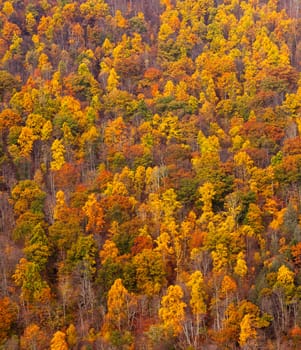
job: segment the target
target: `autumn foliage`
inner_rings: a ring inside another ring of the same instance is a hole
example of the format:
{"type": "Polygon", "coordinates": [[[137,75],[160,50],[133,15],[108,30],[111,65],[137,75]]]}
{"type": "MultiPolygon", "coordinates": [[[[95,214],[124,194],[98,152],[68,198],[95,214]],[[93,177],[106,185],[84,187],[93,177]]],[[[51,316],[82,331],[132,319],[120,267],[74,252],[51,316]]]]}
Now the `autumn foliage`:
{"type": "Polygon", "coordinates": [[[299,349],[301,342],[300,276],[301,256],[301,14],[299,0],[142,0],[30,0],[0,0],[0,349],[159,349],[299,349]]]}

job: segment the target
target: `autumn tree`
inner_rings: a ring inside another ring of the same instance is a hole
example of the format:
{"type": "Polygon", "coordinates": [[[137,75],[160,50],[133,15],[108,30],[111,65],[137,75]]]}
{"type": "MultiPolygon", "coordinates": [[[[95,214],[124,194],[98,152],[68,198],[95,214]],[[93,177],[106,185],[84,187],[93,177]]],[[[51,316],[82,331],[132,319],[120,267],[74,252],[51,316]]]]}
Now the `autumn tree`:
{"type": "Polygon", "coordinates": [[[107,304],[107,312],[105,322],[103,328],[104,337],[108,338],[114,345],[121,344],[119,345],[131,344],[133,340],[130,331],[132,330],[134,318],[136,311],[136,302],[135,297],[130,294],[123,285],[122,280],[117,278],[108,293],[107,304]]]}
{"type": "Polygon", "coordinates": [[[83,208],[83,210],[88,219],[87,225],[86,228],[87,231],[96,232],[100,232],[103,226],[104,222],[104,215],[103,211],[101,207],[97,201],[95,194],[91,194],[88,198],[88,199],[83,208]]]}
{"type": "Polygon", "coordinates": [[[40,271],[40,267],[34,262],[27,261],[25,258],[21,258],[17,266],[13,277],[15,284],[21,288],[21,299],[28,304],[35,303],[39,303],[47,302],[50,297],[50,289],[46,281],[43,280],[40,271]]]}
{"type": "Polygon", "coordinates": [[[0,330],[0,343],[2,344],[7,339],[9,331],[11,328],[16,319],[17,313],[17,306],[10,298],[6,297],[0,299],[0,325],[1,323],[0,330]]]}
{"type": "Polygon", "coordinates": [[[43,330],[36,324],[32,323],[25,328],[24,332],[21,337],[20,345],[20,349],[24,350],[29,349],[37,348],[39,347],[43,349],[43,348],[47,348],[49,345],[48,341],[48,337],[44,330],[43,330]]]}
{"type": "Polygon", "coordinates": [[[66,341],[66,335],[64,332],[58,331],[53,335],[53,336],[51,340],[50,349],[53,350],[66,350],[68,349],[68,345],[66,341]]]}
{"type": "Polygon", "coordinates": [[[187,285],[190,290],[190,305],[194,319],[189,322],[185,321],[184,330],[186,336],[194,347],[199,346],[200,342],[199,336],[201,332],[201,328],[204,327],[204,316],[206,315],[207,311],[206,299],[207,295],[206,295],[204,279],[202,274],[200,271],[196,271],[191,274],[189,279],[187,285]]]}
{"type": "Polygon", "coordinates": [[[76,345],[78,337],[76,329],[74,325],[72,324],[70,324],[66,331],[67,342],[70,348],[72,348],[76,345]]]}
{"type": "Polygon", "coordinates": [[[15,215],[17,219],[14,234],[14,239],[23,239],[29,236],[33,228],[39,223],[43,224],[44,218],[44,211],[43,213],[44,202],[46,194],[34,180],[23,180],[18,183],[13,189],[11,193],[12,201],[15,215]]]}
{"type": "Polygon", "coordinates": [[[158,294],[165,282],[165,276],[163,260],[159,252],[153,251],[150,249],[144,249],[142,252],[135,255],[133,259],[133,263],[135,267],[137,288],[139,292],[147,295],[152,296],[158,294]]]}
{"type": "Polygon", "coordinates": [[[49,246],[49,242],[44,230],[41,224],[38,224],[33,230],[31,236],[24,249],[24,252],[29,262],[30,261],[36,263],[40,270],[43,270],[46,266],[48,259],[51,254],[51,250],[49,246]]]}
{"type": "Polygon", "coordinates": [[[184,308],[185,310],[186,304],[182,301],[183,295],[182,288],[178,285],[172,285],[168,287],[166,294],[162,298],[161,303],[161,307],[159,310],[159,316],[166,336],[178,336],[182,331],[182,323],[185,317],[185,313],[184,308]]]}

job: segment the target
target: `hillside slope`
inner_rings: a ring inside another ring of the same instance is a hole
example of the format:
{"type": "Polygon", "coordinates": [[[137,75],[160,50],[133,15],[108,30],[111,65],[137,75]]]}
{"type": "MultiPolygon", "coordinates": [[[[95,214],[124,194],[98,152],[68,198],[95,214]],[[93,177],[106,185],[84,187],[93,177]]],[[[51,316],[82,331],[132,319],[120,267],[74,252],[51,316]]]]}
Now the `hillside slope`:
{"type": "Polygon", "coordinates": [[[301,345],[301,215],[301,7],[298,0],[219,0],[82,1],[60,0],[0,1],[0,349],[211,349],[298,349],[301,345]]]}

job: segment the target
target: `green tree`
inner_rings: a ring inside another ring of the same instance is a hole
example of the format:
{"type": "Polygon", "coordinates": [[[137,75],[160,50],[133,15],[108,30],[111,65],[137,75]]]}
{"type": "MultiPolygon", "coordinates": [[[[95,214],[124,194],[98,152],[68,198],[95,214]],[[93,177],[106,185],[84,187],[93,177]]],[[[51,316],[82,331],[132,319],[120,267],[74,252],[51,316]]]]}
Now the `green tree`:
{"type": "Polygon", "coordinates": [[[51,254],[51,250],[49,242],[45,232],[41,224],[35,226],[29,239],[24,249],[24,252],[28,261],[36,263],[40,270],[44,270],[46,266],[48,259],[51,254]]]}
{"type": "Polygon", "coordinates": [[[153,296],[159,293],[162,287],[165,283],[165,276],[164,265],[162,257],[160,253],[149,249],[144,249],[142,252],[134,256],[133,263],[135,267],[136,273],[136,282],[138,291],[149,296],[153,296]]]}
{"type": "Polygon", "coordinates": [[[40,267],[34,262],[27,261],[25,258],[21,258],[19,262],[16,267],[13,277],[15,284],[21,288],[21,299],[27,303],[42,303],[46,301],[50,295],[50,289],[46,281],[43,280],[40,274],[40,267]]]}

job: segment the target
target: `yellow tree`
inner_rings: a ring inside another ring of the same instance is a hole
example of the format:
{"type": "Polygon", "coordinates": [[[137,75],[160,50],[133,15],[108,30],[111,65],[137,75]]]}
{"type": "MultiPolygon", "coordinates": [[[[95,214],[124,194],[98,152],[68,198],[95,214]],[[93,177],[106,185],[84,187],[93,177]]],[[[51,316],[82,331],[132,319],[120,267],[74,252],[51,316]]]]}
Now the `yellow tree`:
{"type": "Polygon", "coordinates": [[[50,62],[49,61],[48,56],[44,53],[42,53],[39,58],[38,64],[38,68],[39,68],[42,74],[42,77],[48,80],[50,79],[51,75],[52,66],[50,62]]]}
{"type": "Polygon", "coordinates": [[[250,179],[251,175],[251,173],[254,167],[253,162],[249,155],[244,151],[239,151],[234,157],[235,173],[236,177],[240,179],[245,183],[246,181],[250,179]]]}
{"type": "Polygon", "coordinates": [[[166,190],[162,195],[162,208],[164,213],[165,219],[169,220],[169,219],[173,217],[177,209],[178,209],[181,207],[181,203],[177,200],[177,196],[173,188],[170,189],[166,190]]]}
{"type": "Polygon", "coordinates": [[[64,332],[58,331],[53,335],[53,337],[51,341],[50,350],[68,350],[68,345],[66,341],[66,335],[64,332]]]}
{"type": "Polygon", "coordinates": [[[98,202],[94,193],[90,194],[87,201],[83,207],[83,210],[88,220],[86,227],[86,231],[90,231],[92,232],[99,233],[101,230],[103,226],[104,222],[104,215],[103,210],[98,202]]]}
{"type": "Polygon", "coordinates": [[[107,3],[103,0],[87,0],[80,5],[80,12],[87,20],[96,17],[101,18],[99,17],[103,17],[108,14],[109,11],[109,7],[107,3]]]}
{"type": "Polygon", "coordinates": [[[107,54],[108,56],[112,54],[112,49],[113,51],[114,46],[108,38],[106,38],[103,43],[102,48],[106,56],[107,54]]]}
{"type": "Polygon", "coordinates": [[[123,16],[120,10],[116,10],[116,12],[114,18],[115,25],[120,28],[126,28],[127,26],[127,21],[123,16]]]}
{"type": "Polygon", "coordinates": [[[235,264],[234,270],[235,274],[240,277],[242,278],[247,274],[248,270],[244,255],[244,253],[242,252],[240,252],[237,257],[236,266],[235,264]]]}
{"type": "Polygon", "coordinates": [[[200,155],[196,156],[192,159],[192,165],[196,172],[197,178],[201,180],[201,183],[210,182],[208,183],[214,184],[214,188],[217,194],[221,194],[224,185],[221,180],[223,173],[221,168],[220,151],[220,147],[219,138],[215,135],[209,136],[207,137],[200,131],[198,135],[198,144],[200,148],[200,155]]]}
{"type": "Polygon", "coordinates": [[[180,247],[181,247],[181,263],[183,267],[184,268],[188,262],[190,254],[191,244],[193,238],[199,237],[202,235],[196,235],[196,214],[192,211],[190,211],[185,219],[181,222],[178,239],[180,247]]]}
{"type": "Polygon", "coordinates": [[[234,296],[237,290],[237,285],[235,281],[230,276],[226,275],[225,275],[222,281],[220,293],[221,298],[225,299],[227,305],[228,305],[230,301],[234,296]]]}
{"type": "Polygon", "coordinates": [[[15,11],[13,6],[10,1],[6,1],[3,3],[2,12],[8,17],[10,17],[15,11]]]}
{"type": "Polygon", "coordinates": [[[203,202],[202,213],[201,218],[200,216],[199,222],[204,225],[207,225],[211,220],[212,222],[213,215],[214,215],[212,207],[212,202],[213,198],[216,193],[214,189],[214,185],[209,182],[205,182],[199,189],[199,192],[201,196],[201,201],[203,202]]]}
{"type": "Polygon", "coordinates": [[[41,140],[44,141],[49,139],[52,133],[53,129],[53,128],[52,124],[50,120],[47,120],[43,125],[42,129],[41,130],[41,140]]]}
{"type": "Polygon", "coordinates": [[[213,270],[216,272],[220,272],[227,269],[227,267],[229,263],[229,254],[228,249],[226,245],[222,243],[218,243],[216,246],[215,250],[212,251],[211,254],[213,262],[213,270]]]}
{"type": "Polygon", "coordinates": [[[207,310],[206,304],[205,301],[206,294],[204,289],[205,287],[203,276],[201,272],[202,271],[195,271],[190,277],[186,285],[190,288],[191,292],[190,306],[191,306],[193,314],[197,317],[201,315],[205,315],[207,310]]]}
{"type": "Polygon", "coordinates": [[[186,304],[182,301],[183,295],[182,288],[178,285],[171,285],[167,290],[166,295],[162,297],[161,303],[161,307],[159,310],[159,316],[162,322],[162,326],[166,336],[177,336],[181,333],[182,329],[182,323],[185,318],[185,310],[186,304]]]}
{"type": "Polygon", "coordinates": [[[113,261],[115,261],[119,254],[119,251],[116,245],[113,241],[109,240],[106,240],[103,245],[102,249],[99,253],[99,256],[102,264],[104,265],[109,259],[113,261]]]}
{"type": "Polygon", "coordinates": [[[54,208],[53,217],[56,220],[63,220],[66,213],[67,206],[65,200],[65,195],[63,191],[61,190],[59,190],[56,194],[56,203],[54,208]]]}
{"type": "Polygon", "coordinates": [[[193,337],[193,343],[196,349],[198,348],[200,339],[199,340],[200,329],[203,317],[206,315],[207,310],[207,306],[205,300],[207,296],[205,290],[205,285],[203,277],[201,271],[194,271],[189,278],[187,285],[190,290],[190,305],[193,315],[195,319],[195,328],[192,333],[193,337]]]}
{"type": "Polygon", "coordinates": [[[174,250],[172,246],[170,234],[168,232],[164,231],[162,231],[159,236],[155,241],[156,245],[155,251],[160,253],[162,256],[164,263],[166,263],[169,256],[174,254],[174,250]]]}
{"type": "Polygon", "coordinates": [[[137,168],[134,175],[134,188],[136,196],[137,199],[140,200],[143,192],[145,188],[145,185],[146,171],[145,167],[140,165],[137,168]]]}
{"type": "Polygon", "coordinates": [[[124,144],[126,141],[126,126],[122,117],[117,117],[116,119],[109,122],[105,129],[104,134],[104,141],[107,147],[108,147],[109,153],[113,154],[117,151],[122,151],[123,149],[124,144]]]}
{"type": "Polygon", "coordinates": [[[276,281],[273,286],[273,291],[276,296],[278,304],[279,310],[277,310],[277,318],[275,313],[275,322],[282,332],[286,331],[290,321],[290,316],[289,316],[292,312],[293,308],[295,308],[298,302],[298,298],[296,294],[296,287],[294,282],[295,274],[294,272],[284,265],[279,267],[276,277],[276,281]]]}
{"type": "Polygon", "coordinates": [[[68,345],[72,348],[76,345],[78,338],[77,332],[75,326],[72,324],[70,324],[66,331],[67,341],[68,345]]]}
{"type": "Polygon", "coordinates": [[[133,317],[132,311],[134,299],[127,290],[124,286],[120,278],[115,280],[115,281],[108,293],[107,304],[107,308],[108,308],[106,316],[105,329],[112,331],[116,330],[120,332],[130,329],[132,325],[133,317]]]}
{"type": "Polygon", "coordinates": [[[20,155],[25,157],[29,157],[31,153],[33,146],[33,144],[36,139],[32,129],[26,126],[24,126],[21,130],[21,132],[19,136],[18,141],[20,148],[20,155]]]}
{"type": "Polygon", "coordinates": [[[254,341],[255,341],[257,336],[257,332],[254,325],[254,321],[251,314],[246,314],[243,318],[240,324],[240,330],[239,343],[242,348],[243,348],[247,345],[249,345],[248,349],[251,349],[255,347],[254,341]]]}
{"type": "Polygon", "coordinates": [[[107,81],[107,91],[110,92],[118,87],[119,83],[119,77],[116,72],[114,68],[113,68],[109,71],[109,75],[107,81]]]}
{"type": "Polygon", "coordinates": [[[128,346],[133,347],[133,338],[131,332],[132,329],[137,307],[137,301],[135,296],[131,295],[123,285],[121,279],[116,279],[108,293],[107,304],[107,312],[102,330],[102,334],[105,340],[120,349],[128,349],[128,346]]]}
{"type": "Polygon", "coordinates": [[[165,85],[163,93],[163,96],[169,97],[167,96],[172,96],[174,95],[175,87],[172,81],[170,80],[168,80],[165,85]]]}
{"type": "Polygon", "coordinates": [[[63,165],[64,165],[65,161],[64,155],[65,153],[65,148],[62,141],[58,139],[55,139],[51,147],[52,155],[52,160],[50,166],[51,164],[51,170],[60,170],[63,165]]]}
{"type": "Polygon", "coordinates": [[[30,128],[32,131],[32,132],[36,139],[41,138],[42,134],[42,130],[46,122],[46,119],[39,114],[35,114],[31,113],[32,114],[29,114],[26,120],[26,127],[30,128]]]}
{"type": "Polygon", "coordinates": [[[33,33],[33,30],[36,25],[36,20],[32,12],[28,12],[26,15],[26,27],[27,31],[31,34],[33,33]]]}
{"type": "Polygon", "coordinates": [[[80,145],[80,149],[79,156],[82,157],[86,156],[86,158],[89,162],[91,167],[91,169],[95,169],[95,149],[96,143],[99,138],[99,134],[96,127],[93,124],[86,132],[82,133],[82,134],[79,141],[80,145]]]}

